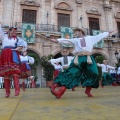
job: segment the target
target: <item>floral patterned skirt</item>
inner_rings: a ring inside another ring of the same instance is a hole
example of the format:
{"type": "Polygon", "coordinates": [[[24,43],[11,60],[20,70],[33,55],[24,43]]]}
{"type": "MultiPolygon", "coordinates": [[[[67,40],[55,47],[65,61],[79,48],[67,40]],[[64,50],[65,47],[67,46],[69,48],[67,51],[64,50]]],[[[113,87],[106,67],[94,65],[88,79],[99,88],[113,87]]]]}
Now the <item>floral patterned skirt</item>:
{"type": "Polygon", "coordinates": [[[22,62],[20,65],[20,70],[21,72],[19,77],[22,78],[29,78],[27,77],[31,76],[31,69],[29,65],[25,62],[22,62]]]}
{"type": "Polygon", "coordinates": [[[2,50],[0,57],[0,76],[4,76],[2,77],[11,75],[16,74],[20,74],[20,70],[19,67],[20,69],[19,62],[19,53],[16,51],[11,50],[11,48],[6,48],[2,50]]]}

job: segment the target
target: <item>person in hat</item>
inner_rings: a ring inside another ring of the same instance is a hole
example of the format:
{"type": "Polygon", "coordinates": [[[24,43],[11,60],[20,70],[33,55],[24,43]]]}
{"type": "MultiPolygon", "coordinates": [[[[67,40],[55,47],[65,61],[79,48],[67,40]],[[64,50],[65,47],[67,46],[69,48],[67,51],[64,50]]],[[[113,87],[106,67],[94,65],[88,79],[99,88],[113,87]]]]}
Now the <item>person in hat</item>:
{"type": "MultiPolygon", "coordinates": [[[[68,39],[66,40],[71,42],[74,44],[74,48],[73,53],[75,56],[74,60],[71,63],[67,70],[62,73],[64,74],[59,74],[59,75],[54,81],[54,83],[51,89],[52,94],[55,95],[56,98],[61,98],[61,97],[64,93],[67,90],[65,89],[70,89],[77,85],[80,81],[83,87],[86,87],[85,91],[85,95],[86,93],[88,97],[93,97],[93,95],[91,93],[92,88],[97,88],[99,87],[99,83],[98,72],[97,66],[95,61],[91,54],[94,44],[98,42],[102,39],[108,37],[110,32],[105,32],[98,34],[100,35],[92,36],[85,36],[85,32],[83,29],[79,28],[75,28],[74,31],[75,37],[77,38],[68,39]],[[57,91],[54,90],[58,84],[60,85],[60,89],[57,91]]],[[[60,43],[66,39],[64,38],[60,38],[58,39],[51,39],[52,42],[58,42],[60,43]]]]}
{"type": "Polygon", "coordinates": [[[0,76],[3,77],[4,77],[4,84],[6,92],[6,96],[4,97],[8,98],[10,94],[10,78],[13,77],[15,89],[15,94],[13,95],[18,96],[20,91],[19,80],[20,69],[19,68],[20,62],[19,55],[18,51],[20,51],[25,48],[27,47],[27,43],[22,39],[18,37],[17,36],[17,28],[13,27],[10,27],[8,32],[6,33],[5,34],[3,30],[2,29],[0,24],[0,38],[2,45],[2,49],[0,57],[0,76]]]}
{"type": "Polygon", "coordinates": [[[27,51],[26,50],[22,52],[20,56],[20,63],[21,61],[20,66],[20,71],[21,71],[19,76],[22,80],[22,88],[24,92],[25,90],[25,79],[29,78],[27,77],[32,78],[29,80],[32,80],[34,78],[29,76],[32,76],[31,69],[29,64],[34,64],[34,58],[27,55],[27,51]]]}
{"type": "Polygon", "coordinates": [[[117,86],[117,85],[112,76],[111,77],[111,73],[110,75],[108,71],[110,69],[115,70],[116,68],[111,66],[106,63],[108,63],[107,60],[103,60],[103,64],[97,63],[97,67],[98,66],[102,68],[102,77],[101,86],[103,87],[108,84],[112,84],[112,86],[117,86]]]}

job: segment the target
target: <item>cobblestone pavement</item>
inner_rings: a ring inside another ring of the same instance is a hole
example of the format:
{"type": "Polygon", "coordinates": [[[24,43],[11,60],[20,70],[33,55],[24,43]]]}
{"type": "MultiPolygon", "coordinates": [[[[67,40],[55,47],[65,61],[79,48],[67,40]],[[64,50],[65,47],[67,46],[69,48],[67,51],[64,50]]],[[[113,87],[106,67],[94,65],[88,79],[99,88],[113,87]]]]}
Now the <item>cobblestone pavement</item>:
{"type": "Polygon", "coordinates": [[[50,92],[49,88],[39,88],[27,89],[24,93],[21,89],[21,93],[18,97],[14,97],[14,91],[15,90],[11,89],[11,94],[10,98],[4,98],[5,93],[4,89],[0,89],[0,120],[120,120],[120,86],[115,87],[109,86],[108,86],[104,88],[93,89],[92,92],[94,96],[95,97],[90,98],[85,95],[84,92],[85,88],[76,88],[76,91],[67,90],[65,94],[63,95],[61,99],[56,99],[50,92]]]}

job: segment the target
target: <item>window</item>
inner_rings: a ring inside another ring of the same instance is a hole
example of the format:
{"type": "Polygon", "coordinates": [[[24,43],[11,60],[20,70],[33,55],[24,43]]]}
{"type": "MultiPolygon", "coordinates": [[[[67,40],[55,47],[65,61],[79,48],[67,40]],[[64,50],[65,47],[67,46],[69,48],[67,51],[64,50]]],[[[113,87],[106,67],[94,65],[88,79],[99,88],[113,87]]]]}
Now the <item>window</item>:
{"type": "Polygon", "coordinates": [[[22,22],[27,23],[36,23],[36,17],[37,11],[35,10],[31,10],[23,9],[22,22]]]}
{"type": "Polygon", "coordinates": [[[120,22],[117,22],[118,34],[119,39],[120,37],[120,22]]]}
{"type": "Polygon", "coordinates": [[[70,27],[70,14],[64,14],[58,13],[58,29],[60,32],[60,26],[69,27],[70,27]]]}
{"type": "Polygon", "coordinates": [[[92,30],[100,30],[99,23],[99,19],[97,18],[89,18],[89,28],[90,30],[89,31],[92,36],[92,30]]]}
{"type": "Polygon", "coordinates": [[[118,33],[119,32],[120,34],[120,22],[117,22],[118,33]]]}

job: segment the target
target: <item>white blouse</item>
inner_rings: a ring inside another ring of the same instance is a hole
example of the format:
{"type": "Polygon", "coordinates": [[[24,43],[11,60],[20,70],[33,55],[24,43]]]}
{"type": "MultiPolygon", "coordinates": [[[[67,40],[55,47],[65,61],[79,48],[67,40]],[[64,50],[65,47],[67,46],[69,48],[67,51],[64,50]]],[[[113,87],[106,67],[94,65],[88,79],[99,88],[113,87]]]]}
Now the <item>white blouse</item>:
{"type": "Polygon", "coordinates": [[[110,69],[110,74],[116,74],[118,72],[116,70],[112,69],[110,69]]]}
{"type": "Polygon", "coordinates": [[[117,74],[120,74],[120,67],[118,67],[117,74]]]}
{"type": "Polygon", "coordinates": [[[62,57],[56,59],[52,59],[50,60],[51,64],[61,62],[62,66],[69,66],[74,57],[70,56],[67,56],[68,60],[68,64],[64,64],[64,58],[62,57]]]}
{"type": "Polygon", "coordinates": [[[115,70],[115,67],[110,66],[108,65],[96,63],[98,64],[96,65],[102,68],[102,72],[108,72],[108,69],[112,69],[115,70]]]}
{"type": "Polygon", "coordinates": [[[33,62],[35,62],[33,57],[28,56],[24,56],[20,55],[20,60],[21,62],[26,61],[28,61],[28,63],[33,64],[35,63],[33,62]]]}
{"type": "Polygon", "coordinates": [[[81,45],[80,40],[83,38],[76,38],[70,39],[60,38],[56,40],[59,42],[59,43],[63,41],[63,40],[67,40],[73,43],[75,48],[74,49],[73,53],[75,54],[79,52],[85,51],[92,52],[92,51],[94,44],[98,42],[102,39],[108,37],[109,33],[110,32],[105,32],[101,33],[99,35],[93,36],[85,36],[84,39],[85,37],[86,47],[81,47],[81,45]]]}
{"type": "Polygon", "coordinates": [[[8,35],[4,33],[4,32],[0,26],[0,39],[2,42],[2,48],[9,46],[12,47],[16,47],[17,44],[17,46],[21,46],[24,48],[21,50],[26,50],[27,48],[27,44],[24,40],[19,37],[15,38],[8,38],[8,35]]]}

